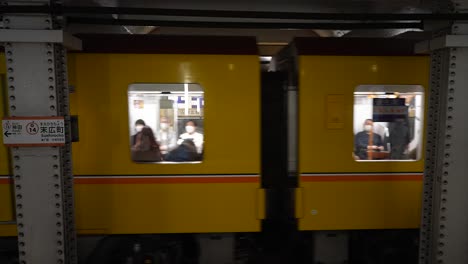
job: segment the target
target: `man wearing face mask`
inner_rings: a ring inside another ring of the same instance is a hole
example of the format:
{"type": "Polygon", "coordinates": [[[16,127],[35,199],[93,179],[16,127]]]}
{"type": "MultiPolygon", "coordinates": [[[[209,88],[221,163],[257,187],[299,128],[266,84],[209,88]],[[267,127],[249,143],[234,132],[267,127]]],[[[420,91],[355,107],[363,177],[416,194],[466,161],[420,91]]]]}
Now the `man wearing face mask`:
{"type": "Polygon", "coordinates": [[[169,121],[166,117],[162,117],[161,116],[159,129],[156,136],[160,145],[160,149],[162,154],[164,155],[166,154],[176,146],[176,142],[177,138],[176,137],[175,132],[170,126],[169,121]]]}
{"type": "Polygon", "coordinates": [[[131,136],[131,146],[134,146],[136,142],[136,138],[137,136],[142,130],[146,125],[144,121],[141,119],[137,119],[135,123],[135,134],[131,136]]]}
{"type": "Polygon", "coordinates": [[[372,119],[366,119],[364,123],[364,130],[356,134],[355,139],[355,154],[361,159],[368,159],[368,151],[380,151],[384,149],[382,141],[381,136],[376,133],[373,133],[373,123],[372,119]],[[370,140],[370,135],[372,135],[372,143],[370,146],[370,140]]]}
{"type": "Polygon", "coordinates": [[[197,149],[197,153],[201,155],[203,148],[203,134],[196,132],[196,125],[195,121],[188,121],[185,126],[186,133],[181,134],[177,143],[179,146],[184,140],[189,139],[193,140],[194,143],[197,149]]]}

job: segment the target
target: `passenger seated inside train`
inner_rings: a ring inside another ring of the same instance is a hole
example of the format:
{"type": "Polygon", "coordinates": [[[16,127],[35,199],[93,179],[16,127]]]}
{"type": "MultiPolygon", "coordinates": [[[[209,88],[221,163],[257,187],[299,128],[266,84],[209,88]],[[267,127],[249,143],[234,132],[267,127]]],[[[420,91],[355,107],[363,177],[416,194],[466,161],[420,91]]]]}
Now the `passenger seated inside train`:
{"type": "Polygon", "coordinates": [[[355,155],[360,159],[372,159],[375,152],[382,151],[384,150],[383,142],[381,136],[373,131],[373,119],[366,119],[363,125],[363,130],[355,135],[355,155]]]}
{"type": "Polygon", "coordinates": [[[137,119],[135,123],[135,133],[131,138],[131,146],[134,146],[136,142],[136,137],[139,132],[146,126],[146,123],[141,119],[137,119]]]}
{"type": "Polygon", "coordinates": [[[177,143],[179,145],[180,145],[187,139],[191,139],[193,142],[196,148],[197,154],[201,154],[203,150],[203,139],[204,141],[203,134],[202,134],[196,131],[197,127],[197,123],[195,121],[191,120],[186,123],[185,128],[185,133],[181,134],[177,143]]]}
{"type": "Polygon", "coordinates": [[[177,138],[176,133],[170,124],[168,118],[163,116],[160,120],[159,129],[156,135],[157,142],[159,143],[160,147],[161,153],[163,156],[167,154],[170,150],[174,149],[177,145],[177,138]]]}
{"type": "Polygon", "coordinates": [[[177,147],[173,150],[168,153],[165,158],[166,161],[179,162],[196,161],[200,160],[200,156],[197,152],[197,149],[193,140],[191,139],[184,139],[182,143],[177,147]]]}
{"type": "Polygon", "coordinates": [[[355,159],[364,160],[381,160],[385,159],[396,160],[407,160],[416,155],[414,153],[410,153],[410,130],[407,119],[399,118],[391,122],[380,123],[377,128],[372,119],[366,119],[363,126],[363,130],[355,135],[355,159]],[[371,133],[373,135],[372,142],[370,137],[371,133]]]}
{"type": "Polygon", "coordinates": [[[354,116],[353,120],[354,144],[353,156],[356,161],[416,161],[420,159],[422,154],[422,135],[424,127],[424,87],[417,85],[360,85],[355,88],[354,97],[354,116]]]}
{"type": "Polygon", "coordinates": [[[128,94],[128,110],[129,116],[128,120],[130,136],[130,149],[132,160],[136,162],[159,163],[175,163],[179,162],[198,163],[203,160],[204,132],[204,91],[200,85],[189,83],[167,83],[161,84],[153,83],[138,83],[129,85],[128,94]]]}
{"type": "Polygon", "coordinates": [[[159,144],[157,143],[153,132],[151,128],[145,125],[135,136],[135,144],[131,148],[132,161],[145,162],[157,162],[162,160],[162,156],[159,148],[159,144]]]}
{"type": "Polygon", "coordinates": [[[203,156],[203,134],[198,132],[197,131],[197,123],[191,120],[185,123],[185,132],[180,135],[178,140],[176,140],[176,133],[169,124],[169,122],[166,117],[160,117],[159,131],[155,135],[152,130],[142,119],[138,119],[135,123],[134,129],[136,133],[131,136],[131,152],[132,160],[138,162],[160,162],[164,161],[173,162],[186,162],[201,161],[203,156]]]}

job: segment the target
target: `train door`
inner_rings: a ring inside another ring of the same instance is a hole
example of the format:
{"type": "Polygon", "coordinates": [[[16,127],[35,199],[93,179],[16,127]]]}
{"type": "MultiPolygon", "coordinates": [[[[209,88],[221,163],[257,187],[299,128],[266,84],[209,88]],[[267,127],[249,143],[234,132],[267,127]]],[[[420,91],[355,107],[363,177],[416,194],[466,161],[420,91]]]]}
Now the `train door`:
{"type": "Polygon", "coordinates": [[[287,219],[293,215],[291,200],[291,195],[292,181],[288,178],[287,165],[287,155],[288,151],[287,140],[287,111],[286,100],[287,90],[286,77],[283,73],[275,72],[266,72],[262,74],[262,187],[266,189],[266,201],[267,205],[266,210],[267,223],[278,223],[287,219]]]}

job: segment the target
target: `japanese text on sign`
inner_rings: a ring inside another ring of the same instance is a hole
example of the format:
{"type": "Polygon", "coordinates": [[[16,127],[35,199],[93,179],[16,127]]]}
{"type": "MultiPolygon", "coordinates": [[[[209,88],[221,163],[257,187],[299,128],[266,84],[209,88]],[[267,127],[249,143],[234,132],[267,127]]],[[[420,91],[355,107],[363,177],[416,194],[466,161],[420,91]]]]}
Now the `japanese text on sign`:
{"type": "Polygon", "coordinates": [[[403,119],[407,118],[408,112],[408,108],[405,104],[405,98],[397,98],[393,99],[385,98],[373,98],[373,122],[392,122],[398,119],[403,119]]]}
{"type": "Polygon", "coordinates": [[[9,118],[2,120],[2,127],[3,141],[6,146],[60,146],[65,144],[65,136],[64,121],[63,117],[56,117],[52,118],[46,117],[42,118],[38,117],[25,118],[9,118]]]}

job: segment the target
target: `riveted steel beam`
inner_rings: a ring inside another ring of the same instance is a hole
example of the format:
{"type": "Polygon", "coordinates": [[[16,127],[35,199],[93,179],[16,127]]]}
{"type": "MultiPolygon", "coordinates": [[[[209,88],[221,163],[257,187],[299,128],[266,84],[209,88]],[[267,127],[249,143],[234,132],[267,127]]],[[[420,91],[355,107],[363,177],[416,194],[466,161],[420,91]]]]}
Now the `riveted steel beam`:
{"type": "Polygon", "coordinates": [[[468,153],[468,106],[466,102],[468,98],[468,24],[461,22],[455,22],[452,26],[436,37],[431,48],[431,83],[426,140],[426,152],[425,173],[423,195],[423,206],[420,242],[420,264],[444,263],[449,264],[468,263],[468,209],[465,204],[468,199],[468,179],[467,175],[468,167],[466,160],[468,153]]]}
{"type": "MultiPolygon", "coordinates": [[[[8,113],[9,118],[54,117],[63,117],[65,121],[65,146],[12,147],[11,151],[15,196],[16,219],[18,234],[19,260],[21,264],[44,263],[77,263],[73,197],[73,182],[71,166],[71,144],[69,107],[66,60],[66,51],[62,43],[65,38],[57,39],[57,32],[61,32],[59,19],[46,14],[23,15],[19,14],[4,14],[3,21],[6,28],[0,32],[1,38],[4,42],[7,69],[8,113]]],[[[36,1],[38,5],[49,1],[36,1]]],[[[18,2],[8,2],[13,5],[18,2]]]]}

